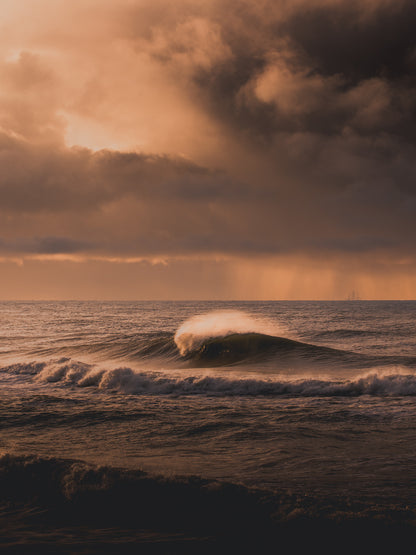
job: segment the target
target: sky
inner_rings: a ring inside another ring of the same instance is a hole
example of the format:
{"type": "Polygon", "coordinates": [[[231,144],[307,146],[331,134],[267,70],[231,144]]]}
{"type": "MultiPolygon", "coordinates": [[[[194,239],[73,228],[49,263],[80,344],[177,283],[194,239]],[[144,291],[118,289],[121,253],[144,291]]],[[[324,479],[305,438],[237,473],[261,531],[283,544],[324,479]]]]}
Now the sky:
{"type": "Polygon", "coordinates": [[[365,299],[416,299],[416,2],[408,0],[157,0],[0,0],[0,299],[344,299],[354,291],[365,299]]]}

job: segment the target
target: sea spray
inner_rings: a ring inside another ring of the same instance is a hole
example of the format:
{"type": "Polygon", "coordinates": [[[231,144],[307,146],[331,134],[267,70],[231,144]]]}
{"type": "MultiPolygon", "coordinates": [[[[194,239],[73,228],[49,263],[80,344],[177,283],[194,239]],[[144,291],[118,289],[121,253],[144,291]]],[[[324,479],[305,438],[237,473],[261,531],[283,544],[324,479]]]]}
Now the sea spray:
{"type": "Polygon", "coordinates": [[[175,342],[182,356],[197,350],[207,339],[217,337],[225,337],[232,334],[253,333],[258,333],[266,335],[282,335],[283,331],[281,326],[274,322],[265,318],[259,318],[241,311],[231,310],[225,310],[223,311],[214,311],[199,315],[194,316],[188,319],[180,326],[175,335],[175,342]]]}

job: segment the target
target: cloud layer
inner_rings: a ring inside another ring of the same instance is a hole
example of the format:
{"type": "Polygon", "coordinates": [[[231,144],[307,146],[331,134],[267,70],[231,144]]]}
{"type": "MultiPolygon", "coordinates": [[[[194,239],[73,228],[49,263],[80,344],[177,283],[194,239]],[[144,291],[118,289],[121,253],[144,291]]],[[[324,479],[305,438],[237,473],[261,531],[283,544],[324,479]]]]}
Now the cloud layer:
{"type": "Polygon", "coordinates": [[[327,0],[203,2],[155,0],[150,1],[44,0],[23,0],[2,3],[0,27],[0,256],[4,259],[75,257],[85,260],[180,259],[256,259],[312,261],[323,258],[338,267],[352,260],[367,272],[369,260],[413,268],[416,261],[416,90],[416,7],[413,0],[327,0]]]}

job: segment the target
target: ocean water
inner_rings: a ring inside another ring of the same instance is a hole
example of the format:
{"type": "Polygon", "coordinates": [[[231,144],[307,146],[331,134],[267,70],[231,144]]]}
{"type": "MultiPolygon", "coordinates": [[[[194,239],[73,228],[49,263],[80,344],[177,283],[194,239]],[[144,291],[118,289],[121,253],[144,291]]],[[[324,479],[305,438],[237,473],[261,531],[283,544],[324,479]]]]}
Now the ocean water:
{"type": "Polygon", "coordinates": [[[185,553],[244,550],[242,546],[265,552],[285,542],[298,547],[303,533],[322,546],[322,539],[363,537],[364,532],[371,542],[414,538],[416,515],[416,302],[381,302],[349,301],[337,302],[1,302],[0,339],[0,546],[5,552],[100,553],[142,552],[185,553]]]}

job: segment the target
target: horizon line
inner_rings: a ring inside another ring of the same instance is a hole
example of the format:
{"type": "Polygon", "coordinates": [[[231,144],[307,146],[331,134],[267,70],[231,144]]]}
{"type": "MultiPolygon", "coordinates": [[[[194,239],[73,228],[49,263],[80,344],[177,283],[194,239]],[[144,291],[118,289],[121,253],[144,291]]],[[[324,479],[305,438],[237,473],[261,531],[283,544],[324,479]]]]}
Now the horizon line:
{"type": "Polygon", "coordinates": [[[416,298],[397,298],[375,299],[367,299],[363,298],[357,299],[341,298],[327,299],[204,299],[200,298],[190,299],[111,299],[89,298],[57,298],[49,299],[45,298],[33,299],[26,299],[0,299],[0,302],[251,302],[249,303],[258,302],[345,302],[349,303],[372,302],[411,302],[416,301],[416,298]]]}

